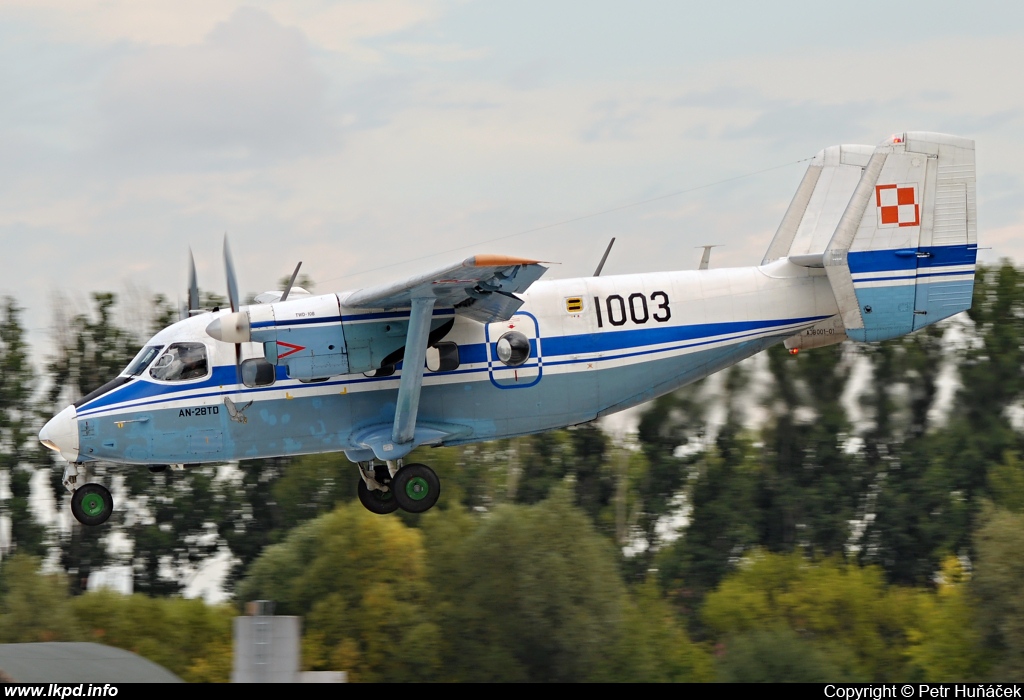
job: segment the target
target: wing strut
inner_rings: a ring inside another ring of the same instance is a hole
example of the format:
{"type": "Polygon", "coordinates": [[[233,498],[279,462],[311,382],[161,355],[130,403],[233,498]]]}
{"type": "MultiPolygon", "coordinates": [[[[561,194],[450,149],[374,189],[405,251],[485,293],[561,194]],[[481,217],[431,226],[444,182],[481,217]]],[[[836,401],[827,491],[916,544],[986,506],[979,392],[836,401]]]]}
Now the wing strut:
{"type": "Polygon", "coordinates": [[[425,358],[435,297],[412,298],[409,324],[401,374],[392,437],[393,442],[399,445],[410,442],[414,437],[425,363],[425,358]]]}

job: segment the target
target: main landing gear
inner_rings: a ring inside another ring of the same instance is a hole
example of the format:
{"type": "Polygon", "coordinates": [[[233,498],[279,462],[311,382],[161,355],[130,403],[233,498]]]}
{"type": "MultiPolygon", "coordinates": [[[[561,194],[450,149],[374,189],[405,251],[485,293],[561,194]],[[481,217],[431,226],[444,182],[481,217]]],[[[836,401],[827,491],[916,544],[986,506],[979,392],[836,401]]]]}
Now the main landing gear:
{"type": "Polygon", "coordinates": [[[359,462],[360,478],[357,489],[360,502],[369,511],[378,514],[389,514],[400,508],[410,513],[421,513],[427,511],[436,504],[440,494],[440,482],[435,472],[424,464],[413,464],[403,465],[400,459],[396,462],[389,461],[386,465],[369,462],[359,462]]]}
{"type": "Polygon", "coordinates": [[[72,513],[77,520],[86,526],[95,526],[104,523],[110,516],[113,510],[113,499],[108,489],[98,483],[86,483],[79,486],[77,482],[79,474],[78,467],[74,464],[70,464],[65,470],[62,481],[64,485],[72,494],[71,505],[72,513]]]}

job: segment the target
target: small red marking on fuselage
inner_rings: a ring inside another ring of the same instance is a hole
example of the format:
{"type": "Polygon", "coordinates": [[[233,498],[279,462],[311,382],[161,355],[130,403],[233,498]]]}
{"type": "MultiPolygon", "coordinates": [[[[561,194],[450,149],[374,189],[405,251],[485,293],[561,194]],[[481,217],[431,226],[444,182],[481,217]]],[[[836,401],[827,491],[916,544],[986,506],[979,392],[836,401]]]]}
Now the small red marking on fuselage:
{"type": "Polygon", "coordinates": [[[278,353],[278,358],[279,360],[290,355],[298,352],[305,349],[305,346],[296,345],[281,341],[277,341],[277,345],[287,347],[292,349],[287,352],[282,354],[278,353]]]}

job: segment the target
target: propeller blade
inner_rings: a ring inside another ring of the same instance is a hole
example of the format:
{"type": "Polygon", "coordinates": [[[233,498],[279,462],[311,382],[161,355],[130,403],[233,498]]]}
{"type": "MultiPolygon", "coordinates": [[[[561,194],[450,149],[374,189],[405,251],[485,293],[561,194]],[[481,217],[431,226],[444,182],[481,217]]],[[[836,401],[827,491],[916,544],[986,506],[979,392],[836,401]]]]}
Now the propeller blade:
{"type": "Polygon", "coordinates": [[[286,301],[291,290],[297,278],[302,263],[303,262],[299,261],[280,299],[280,301],[286,301]]]}
{"type": "Polygon", "coordinates": [[[232,312],[238,312],[240,306],[237,281],[228,243],[227,235],[225,233],[224,242],[224,256],[226,272],[228,297],[232,312]]]}
{"type": "MultiPolygon", "coordinates": [[[[239,297],[237,280],[229,248],[227,234],[225,234],[224,241],[224,255],[229,302],[233,313],[238,313],[239,309],[239,297]]],[[[242,384],[241,371],[241,343],[235,343],[235,357],[236,379],[238,384],[242,384]]]]}
{"type": "Polygon", "coordinates": [[[188,309],[189,316],[195,314],[199,309],[199,295],[197,283],[197,278],[194,257],[190,247],[189,249],[188,309]]]}

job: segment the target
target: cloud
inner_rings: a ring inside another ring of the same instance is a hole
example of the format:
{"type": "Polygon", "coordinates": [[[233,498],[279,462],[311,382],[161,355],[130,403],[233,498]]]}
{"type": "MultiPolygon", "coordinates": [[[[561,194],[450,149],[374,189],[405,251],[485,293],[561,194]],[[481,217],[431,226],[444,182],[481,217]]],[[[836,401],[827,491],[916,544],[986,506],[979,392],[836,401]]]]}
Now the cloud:
{"type": "MultiPolygon", "coordinates": [[[[128,41],[138,45],[187,47],[200,43],[214,26],[229,19],[242,4],[237,0],[177,0],[172,3],[138,2],[134,0],[5,0],[0,12],[9,19],[20,19],[40,28],[52,38],[60,41],[101,45],[128,41]]],[[[403,31],[438,17],[444,4],[435,0],[371,0],[340,2],[333,0],[258,0],[244,5],[257,7],[284,25],[301,29],[318,47],[358,55],[376,61],[378,54],[359,45],[362,41],[403,31]]]]}
{"type": "Polygon", "coordinates": [[[313,153],[339,136],[325,104],[326,81],[314,66],[308,42],[300,31],[283,27],[262,11],[244,7],[213,29],[201,45],[189,47],[156,47],[139,50],[121,62],[105,80],[99,94],[100,146],[116,159],[158,161],[166,165],[243,163],[313,153]]]}

